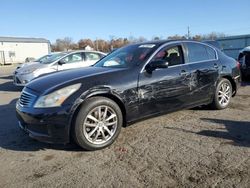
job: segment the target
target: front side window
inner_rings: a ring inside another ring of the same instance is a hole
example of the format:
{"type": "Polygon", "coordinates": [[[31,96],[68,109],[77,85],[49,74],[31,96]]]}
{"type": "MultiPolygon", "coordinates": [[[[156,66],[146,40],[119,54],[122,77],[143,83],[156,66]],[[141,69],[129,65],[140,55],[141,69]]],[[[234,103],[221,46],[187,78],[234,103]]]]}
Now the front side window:
{"type": "Polygon", "coordinates": [[[49,64],[54,62],[66,55],[68,53],[65,53],[61,52],[63,53],[54,54],[52,55],[48,58],[42,61],[40,61],[40,63],[45,64],[49,64]]]}
{"type": "Polygon", "coordinates": [[[62,61],[67,64],[67,63],[71,63],[80,62],[82,61],[82,54],[80,53],[74,53],[76,54],[71,54],[67,56],[60,61],[62,61]]]}
{"type": "Polygon", "coordinates": [[[164,61],[168,62],[168,66],[172,66],[182,64],[184,63],[183,59],[183,55],[181,46],[177,46],[173,47],[168,47],[164,48],[157,53],[153,58],[152,61],[156,61],[161,60],[159,61],[164,61]]]}

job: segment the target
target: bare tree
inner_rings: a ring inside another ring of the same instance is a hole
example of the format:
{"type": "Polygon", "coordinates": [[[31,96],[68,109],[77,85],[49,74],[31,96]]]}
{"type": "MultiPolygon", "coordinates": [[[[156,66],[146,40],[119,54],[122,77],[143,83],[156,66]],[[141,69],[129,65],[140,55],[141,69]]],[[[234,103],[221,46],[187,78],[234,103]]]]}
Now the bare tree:
{"type": "Polygon", "coordinates": [[[139,42],[144,42],[148,40],[145,38],[146,37],[141,36],[136,40],[139,42]]]}
{"type": "MultiPolygon", "coordinates": [[[[61,39],[57,39],[55,43],[51,45],[52,52],[53,51],[65,51],[72,50],[85,49],[86,46],[90,46],[91,48],[105,52],[108,52],[113,50],[114,49],[119,48],[126,45],[134,43],[147,41],[146,37],[141,36],[137,38],[133,36],[132,35],[127,38],[118,38],[112,35],[111,34],[110,39],[111,40],[106,40],[100,39],[92,40],[88,38],[85,38],[81,39],[76,43],[73,42],[72,38],[68,37],[63,38],[61,39]]],[[[194,40],[200,41],[205,40],[214,40],[227,36],[223,33],[213,32],[206,34],[197,34],[191,37],[194,40]]],[[[186,39],[186,36],[175,34],[177,35],[170,36],[166,38],[176,40],[181,39],[186,39]]],[[[153,40],[161,40],[163,37],[156,36],[151,39],[153,40]]]]}
{"type": "MultiPolygon", "coordinates": [[[[225,37],[227,35],[223,33],[214,32],[212,32],[208,34],[197,34],[190,38],[197,41],[208,40],[215,40],[219,38],[225,37]]],[[[176,35],[170,36],[167,38],[170,39],[176,40],[183,39],[187,39],[187,37],[186,36],[182,36],[177,34],[176,35]]]]}
{"type": "Polygon", "coordinates": [[[91,46],[89,47],[94,48],[94,42],[90,39],[80,39],[78,42],[79,49],[85,49],[86,46],[91,46]]]}
{"type": "Polygon", "coordinates": [[[193,36],[192,39],[197,41],[201,41],[202,40],[202,36],[197,34],[198,35],[193,36]]]}
{"type": "Polygon", "coordinates": [[[202,39],[205,40],[215,40],[219,38],[223,38],[227,36],[226,35],[225,33],[214,32],[210,32],[212,33],[202,35],[202,39]]]}
{"type": "Polygon", "coordinates": [[[75,46],[74,45],[72,38],[68,37],[66,37],[62,39],[57,39],[54,45],[53,44],[55,51],[67,51],[72,49],[73,48],[79,48],[75,46]]]}
{"type": "Polygon", "coordinates": [[[154,41],[160,40],[160,37],[156,36],[154,37],[153,38],[154,41]]]}
{"type": "Polygon", "coordinates": [[[167,37],[169,38],[167,39],[173,40],[186,39],[186,37],[185,36],[181,36],[181,35],[176,34],[172,36],[167,37]]]}

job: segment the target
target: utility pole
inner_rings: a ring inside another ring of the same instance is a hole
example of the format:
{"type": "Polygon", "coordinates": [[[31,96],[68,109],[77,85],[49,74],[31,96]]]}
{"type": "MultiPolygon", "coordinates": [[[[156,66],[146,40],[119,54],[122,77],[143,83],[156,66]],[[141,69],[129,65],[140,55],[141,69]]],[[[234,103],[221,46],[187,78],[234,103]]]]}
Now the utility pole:
{"type": "Polygon", "coordinates": [[[187,29],[188,29],[188,33],[187,36],[189,40],[190,38],[190,30],[189,25],[187,29]]]}
{"type": "Polygon", "coordinates": [[[98,42],[98,38],[96,38],[96,50],[99,51],[99,50],[98,47],[99,49],[98,42]]]}

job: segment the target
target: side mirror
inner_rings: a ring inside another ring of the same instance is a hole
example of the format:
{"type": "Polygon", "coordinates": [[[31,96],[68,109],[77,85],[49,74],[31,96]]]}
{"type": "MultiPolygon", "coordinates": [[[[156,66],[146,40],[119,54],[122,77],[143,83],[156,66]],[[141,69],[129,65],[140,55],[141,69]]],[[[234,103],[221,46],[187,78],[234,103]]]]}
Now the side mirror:
{"type": "Polygon", "coordinates": [[[148,64],[147,64],[146,68],[145,68],[148,73],[153,73],[151,72],[158,68],[168,68],[169,63],[167,61],[161,60],[155,60],[157,61],[153,61],[148,64]]]}
{"type": "Polygon", "coordinates": [[[59,60],[58,63],[58,65],[62,65],[67,63],[66,62],[62,60],[59,60]]]}

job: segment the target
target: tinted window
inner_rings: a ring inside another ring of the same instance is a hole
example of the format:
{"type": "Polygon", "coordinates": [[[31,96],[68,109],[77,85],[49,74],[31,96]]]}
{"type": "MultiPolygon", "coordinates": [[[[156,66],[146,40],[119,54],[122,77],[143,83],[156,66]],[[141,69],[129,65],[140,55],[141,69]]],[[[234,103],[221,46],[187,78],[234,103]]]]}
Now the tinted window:
{"type": "Polygon", "coordinates": [[[208,54],[208,58],[211,60],[216,59],[216,54],[215,50],[210,47],[206,46],[205,47],[208,54]]]}
{"type": "Polygon", "coordinates": [[[248,52],[245,56],[245,64],[248,66],[250,66],[250,54],[248,52]]]}
{"type": "Polygon", "coordinates": [[[170,47],[164,48],[157,53],[152,60],[153,61],[155,61],[160,60],[165,61],[169,63],[169,66],[177,65],[179,64],[183,64],[183,60],[182,51],[180,46],[176,46],[174,47],[168,48],[170,47]]]}
{"type": "Polygon", "coordinates": [[[206,48],[207,47],[201,44],[195,43],[186,43],[188,48],[188,58],[190,63],[195,62],[208,60],[210,59],[207,52],[206,48]]]}

